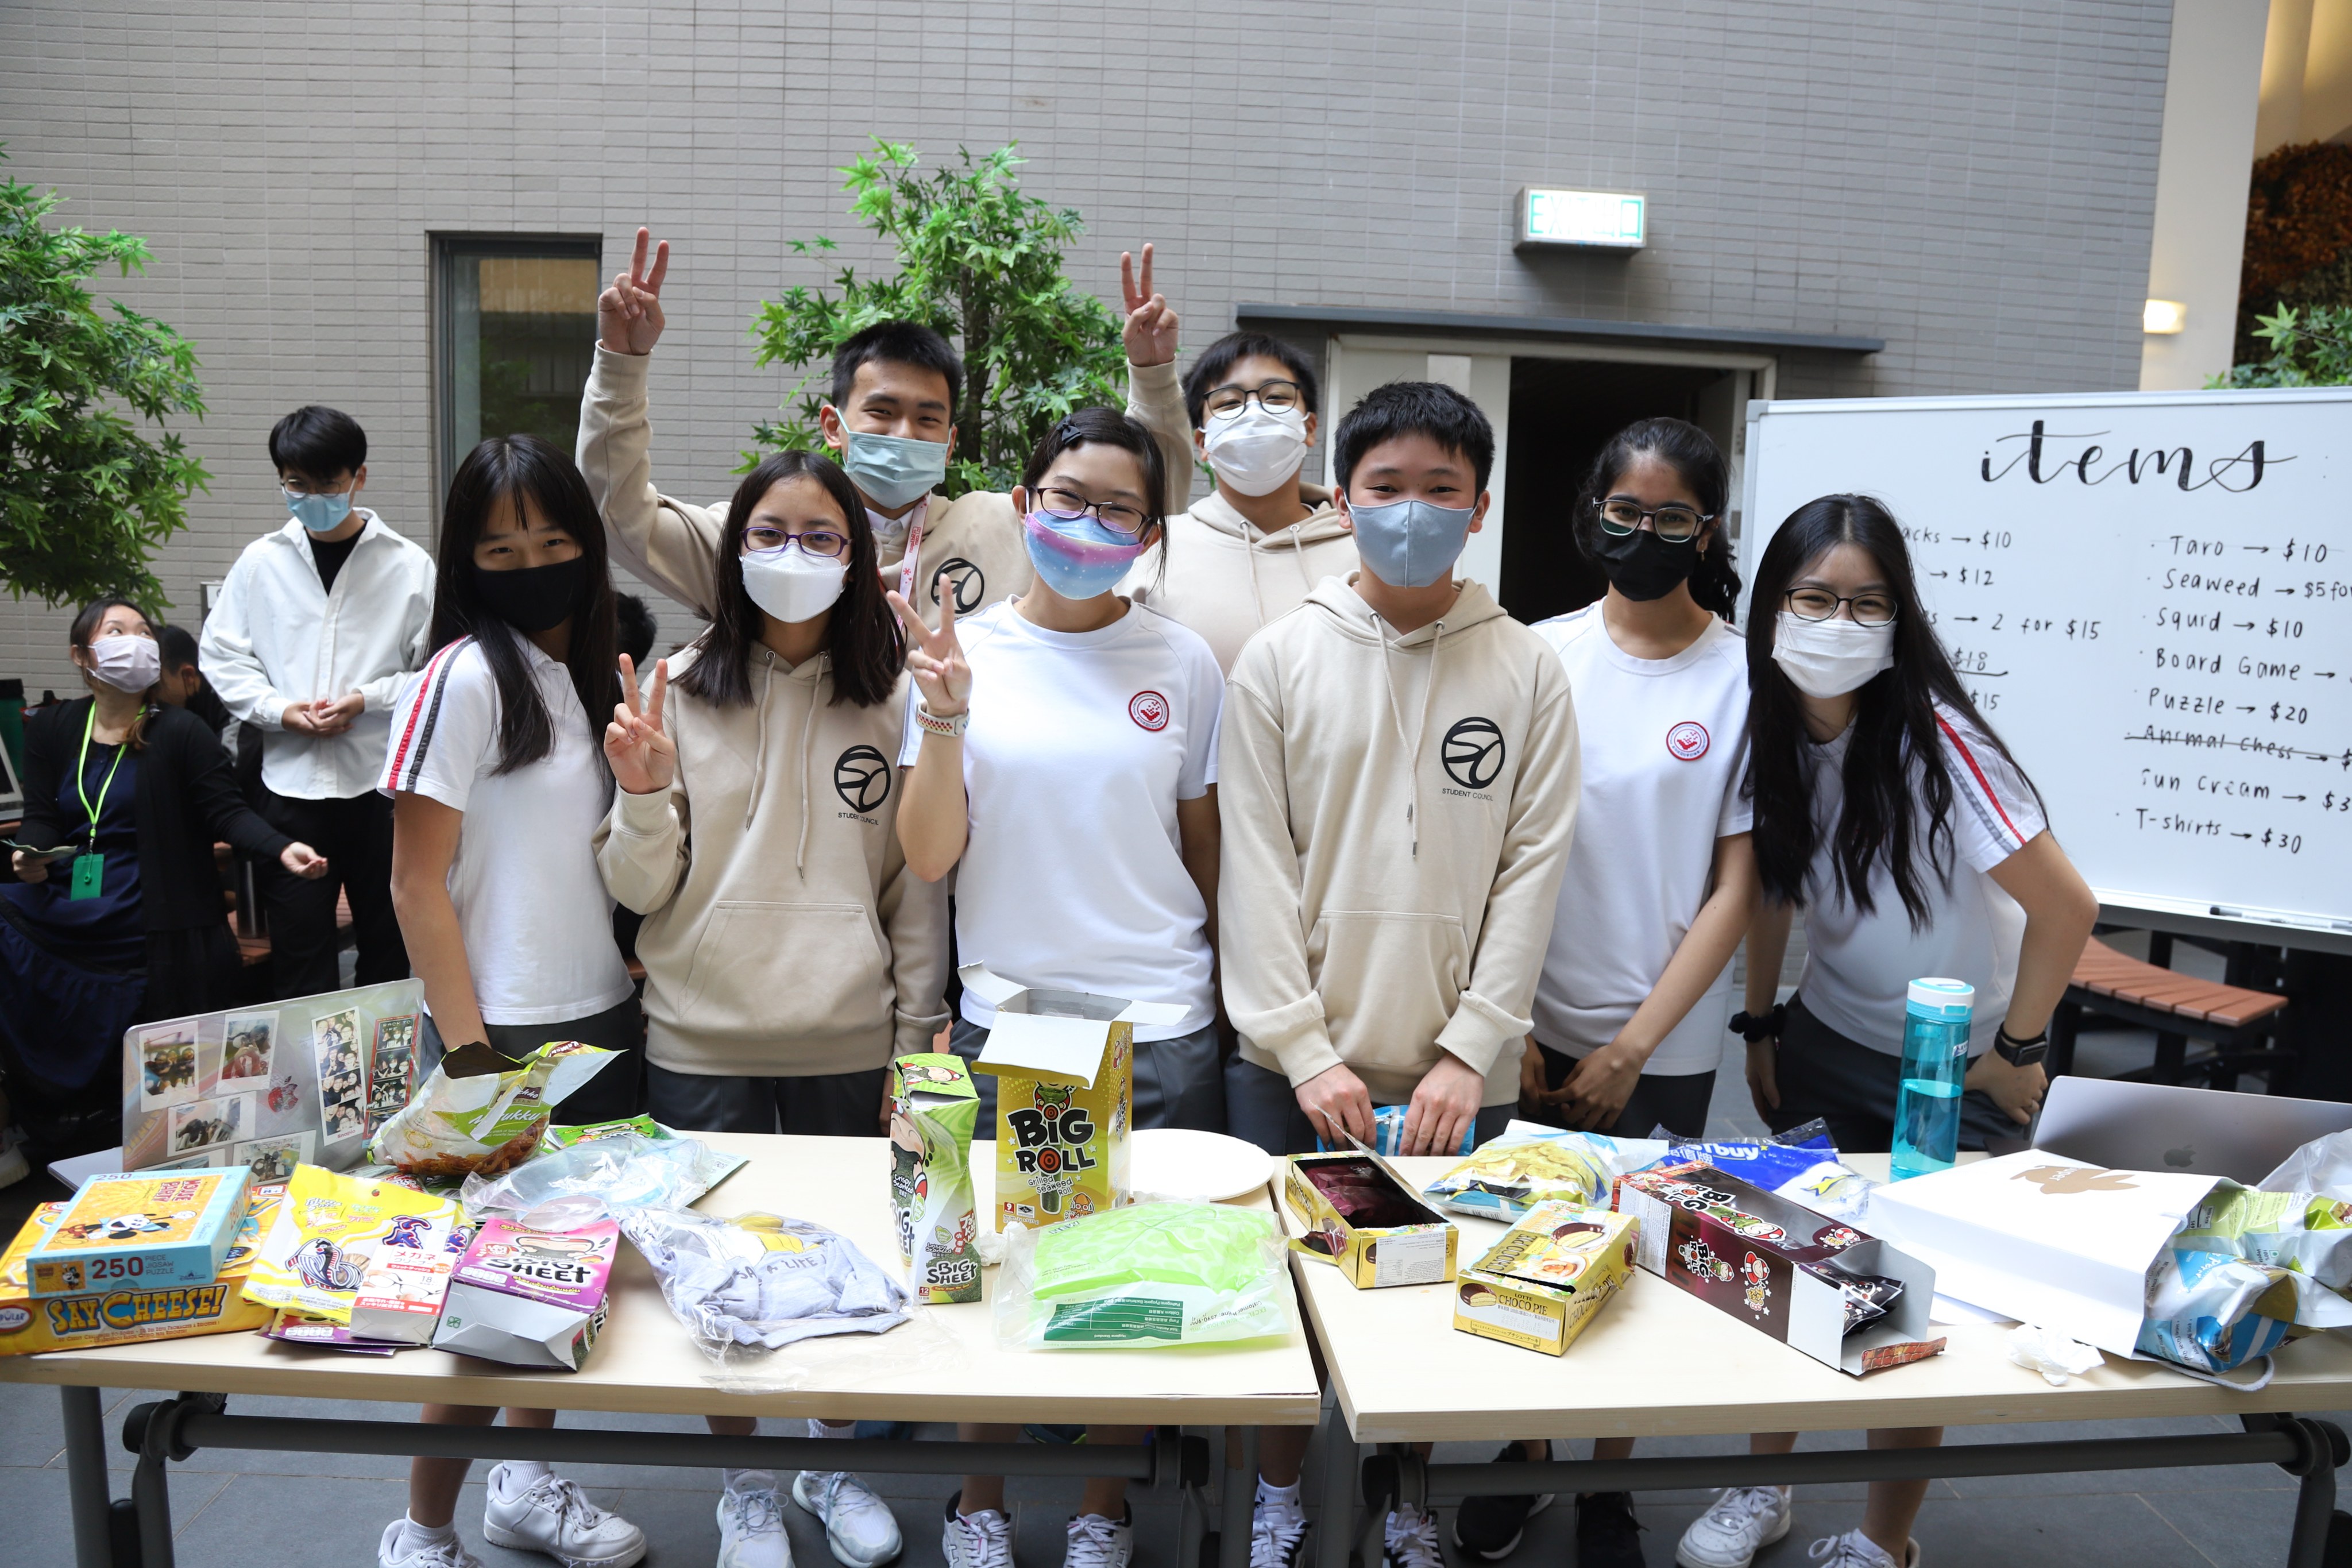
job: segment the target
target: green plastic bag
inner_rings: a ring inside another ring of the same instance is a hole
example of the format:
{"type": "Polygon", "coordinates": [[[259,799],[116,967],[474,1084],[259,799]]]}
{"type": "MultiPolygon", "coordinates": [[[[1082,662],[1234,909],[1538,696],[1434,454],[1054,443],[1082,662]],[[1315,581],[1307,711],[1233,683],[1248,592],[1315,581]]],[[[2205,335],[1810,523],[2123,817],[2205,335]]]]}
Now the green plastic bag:
{"type": "Polygon", "coordinates": [[[994,1322],[998,1342],[1010,1349],[1153,1348],[1279,1337],[1289,1330],[1288,1283],[1281,1236],[1270,1212],[1207,1203],[1150,1202],[1073,1218],[1036,1230],[1009,1226],[1006,1255],[995,1292],[994,1322]]]}

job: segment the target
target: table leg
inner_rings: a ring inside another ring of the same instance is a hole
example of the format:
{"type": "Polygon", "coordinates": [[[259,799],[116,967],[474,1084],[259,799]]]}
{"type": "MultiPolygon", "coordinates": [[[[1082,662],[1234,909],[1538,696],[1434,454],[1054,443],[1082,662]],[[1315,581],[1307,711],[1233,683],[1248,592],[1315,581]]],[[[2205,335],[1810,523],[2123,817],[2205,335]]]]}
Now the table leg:
{"type": "Polygon", "coordinates": [[[2328,1424],[2306,1419],[2297,1423],[2308,1439],[2308,1468],[2302,1475],[2288,1561],[2290,1568],[2324,1568],[2328,1537],[2336,1509],[2336,1447],[2342,1435],[2328,1424]]]}
{"type": "Polygon", "coordinates": [[[1255,1426],[1227,1427],[1221,1501],[1219,1568],[1248,1568],[1255,1493],[1257,1472],[1258,1431],[1255,1426]]]}
{"type": "Polygon", "coordinates": [[[60,1386],[76,1568],[110,1568],[110,1489],[103,1434],[103,1414],[100,1392],[97,1387],[60,1386]]]}
{"type": "Polygon", "coordinates": [[[1323,1426],[1323,1500],[1318,1525],[1317,1568],[1347,1568],[1353,1542],[1357,1494],[1360,1482],[1360,1456],[1334,1395],[1323,1426]]]}

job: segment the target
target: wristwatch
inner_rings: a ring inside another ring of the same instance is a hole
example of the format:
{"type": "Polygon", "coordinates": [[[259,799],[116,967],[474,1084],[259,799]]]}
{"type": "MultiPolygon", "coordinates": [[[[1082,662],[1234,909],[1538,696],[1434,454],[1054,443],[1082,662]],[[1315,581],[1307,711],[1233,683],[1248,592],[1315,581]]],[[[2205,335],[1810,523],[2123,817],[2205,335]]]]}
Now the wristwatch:
{"type": "Polygon", "coordinates": [[[950,739],[961,739],[968,729],[970,714],[968,709],[950,716],[942,717],[933,713],[925,706],[919,703],[916,711],[917,723],[925,732],[950,739]]]}
{"type": "Polygon", "coordinates": [[[1997,1030],[1993,1049],[2006,1061],[2014,1067],[2029,1067],[2042,1062],[2047,1051],[2048,1034],[2046,1029],[2027,1040],[2015,1039],[2003,1026],[1997,1030]]]}

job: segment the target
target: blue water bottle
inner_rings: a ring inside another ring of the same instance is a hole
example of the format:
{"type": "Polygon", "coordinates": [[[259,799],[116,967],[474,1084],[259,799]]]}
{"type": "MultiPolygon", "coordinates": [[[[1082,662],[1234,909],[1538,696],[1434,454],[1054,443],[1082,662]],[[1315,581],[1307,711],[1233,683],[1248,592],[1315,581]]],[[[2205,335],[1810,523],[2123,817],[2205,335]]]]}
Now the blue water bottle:
{"type": "Polygon", "coordinates": [[[1898,1181],[1950,1168],[1956,1160],[1973,1005],[1973,986],[1962,981],[1941,978],[1915,979],[1908,986],[1900,1088],[1894,1128],[1890,1176],[1898,1181]]]}

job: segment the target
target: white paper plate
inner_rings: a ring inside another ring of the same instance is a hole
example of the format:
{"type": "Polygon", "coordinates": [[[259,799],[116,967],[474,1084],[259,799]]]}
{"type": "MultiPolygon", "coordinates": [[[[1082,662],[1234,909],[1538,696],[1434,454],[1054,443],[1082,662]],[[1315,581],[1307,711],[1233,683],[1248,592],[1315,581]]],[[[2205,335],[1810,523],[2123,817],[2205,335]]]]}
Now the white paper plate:
{"type": "Polygon", "coordinates": [[[1137,1196],[1220,1202],[1264,1189],[1270,1176],[1273,1158],[1255,1145],[1227,1135],[1185,1129],[1136,1130],[1130,1136],[1130,1183],[1137,1196]]]}

